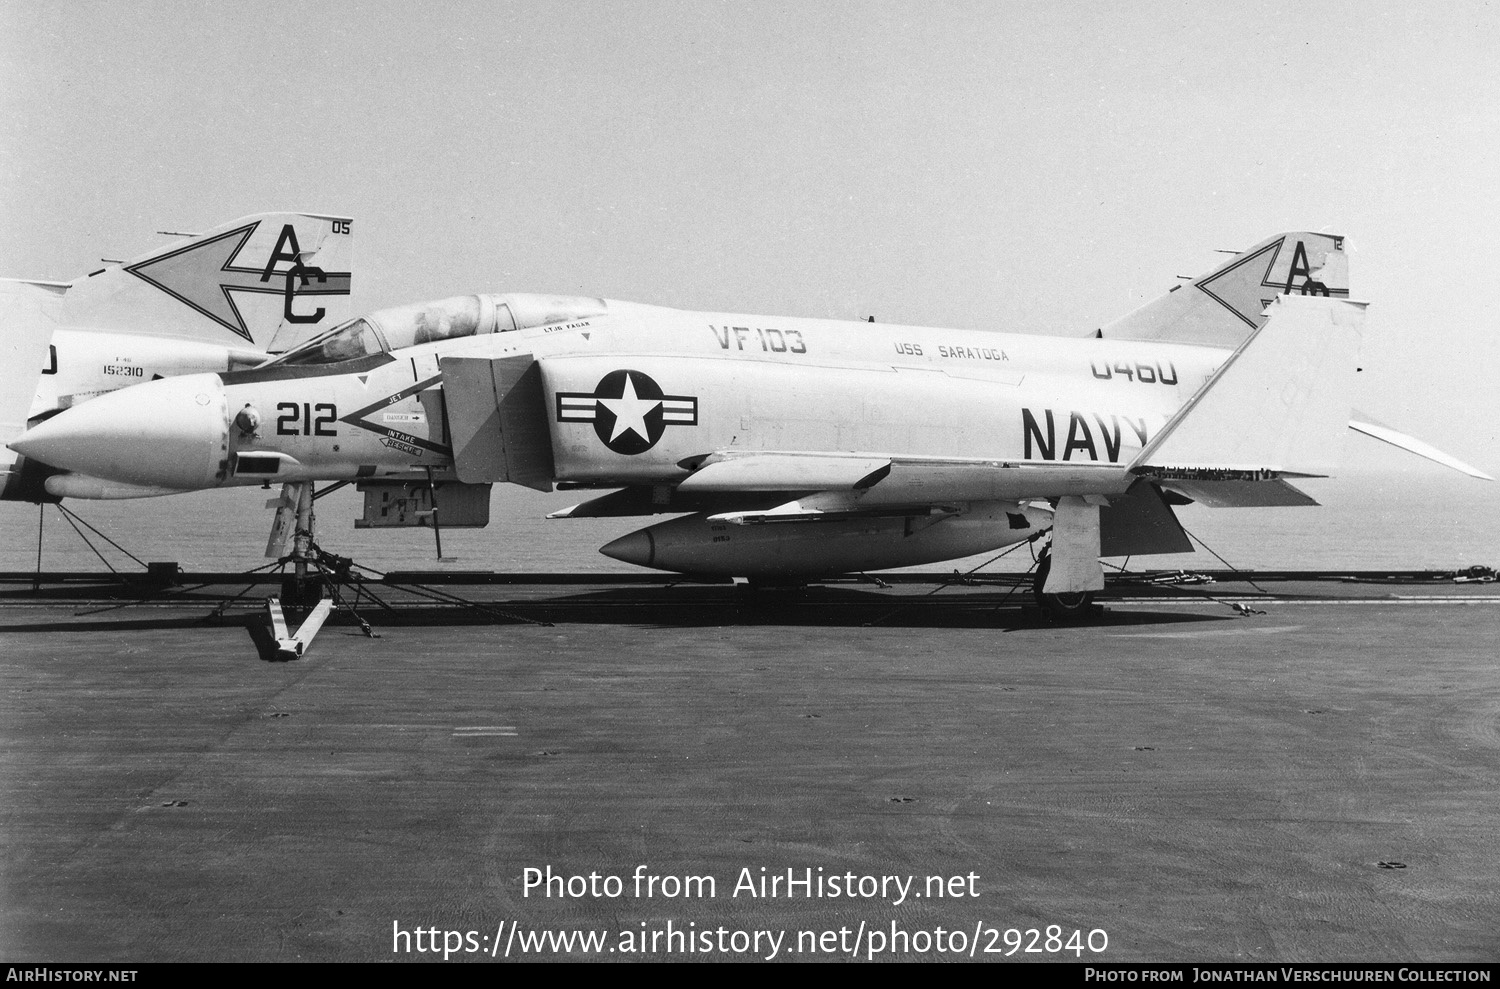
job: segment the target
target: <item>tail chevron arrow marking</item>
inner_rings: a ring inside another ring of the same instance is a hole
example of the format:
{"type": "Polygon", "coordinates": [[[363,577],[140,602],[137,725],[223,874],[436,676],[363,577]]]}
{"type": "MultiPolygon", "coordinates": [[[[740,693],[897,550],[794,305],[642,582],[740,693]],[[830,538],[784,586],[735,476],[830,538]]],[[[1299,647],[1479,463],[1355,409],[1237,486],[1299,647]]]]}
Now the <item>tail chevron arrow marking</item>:
{"type": "MultiPolygon", "coordinates": [[[[279,245],[264,267],[235,266],[236,259],[258,226],[258,221],[205,240],[196,241],[176,251],[129,266],[126,270],[247,340],[252,339],[231,293],[245,292],[286,296],[286,317],[294,322],[308,322],[310,317],[292,312],[292,298],[305,295],[349,295],[351,273],[329,273],[299,263],[295,247],[295,233],[291,234],[293,251],[284,253],[279,245]],[[275,266],[279,259],[292,262],[281,270],[275,266]]],[[[283,231],[282,244],[292,228],[283,231]]]]}

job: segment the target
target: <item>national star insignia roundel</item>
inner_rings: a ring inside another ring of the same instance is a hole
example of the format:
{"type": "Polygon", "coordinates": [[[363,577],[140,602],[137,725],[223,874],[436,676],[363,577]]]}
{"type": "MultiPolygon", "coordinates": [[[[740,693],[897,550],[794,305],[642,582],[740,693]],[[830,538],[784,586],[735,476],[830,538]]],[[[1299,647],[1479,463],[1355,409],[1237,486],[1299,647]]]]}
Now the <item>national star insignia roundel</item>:
{"type": "Polygon", "coordinates": [[[666,395],[651,377],[637,370],[623,369],[610,372],[601,378],[593,392],[557,392],[557,422],[591,422],[601,442],[611,451],[624,455],[638,455],[656,446],[668,425],[697,425],[698,399],[694,396],[666,395]]]}

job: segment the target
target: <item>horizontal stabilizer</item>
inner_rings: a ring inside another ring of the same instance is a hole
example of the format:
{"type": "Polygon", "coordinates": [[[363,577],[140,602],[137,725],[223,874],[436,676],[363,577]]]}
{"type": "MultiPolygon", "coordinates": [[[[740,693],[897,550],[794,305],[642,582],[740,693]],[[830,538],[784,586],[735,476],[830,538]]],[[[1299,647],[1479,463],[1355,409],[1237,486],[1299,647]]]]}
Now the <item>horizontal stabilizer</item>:
{"type": "Polygon", "coordinates": [[[1266,324],[1249,337],[1165,426],[1130,466],[1138,473],[1155,473],[1168,477],[1186,472],[1223,472],[1227,479],[1271,479],[1281,474],[1324,476],[1335,468],[1350,411],[1365,305],[1322,297],[1282,296],[1273,303],[1266,324]]]}
{"type": "Polygon", "coordinates": [[[1220,508],[1281,507],[1315,507],[1320,503],[1282,478],[1258,480],[1201,477],[1183,478],[1172,477],[1157,480],[1161,486],[1206,507],[1220,508]]]}
{"type": "Polygon", "coordinates": [[[1464,462],[1418,439],[1375,422],[1366,416],[1357,415],[1347,423],[1351,429],[1475,478],[1486,480],[1495,480],[1491,476],[1464,462]]]}

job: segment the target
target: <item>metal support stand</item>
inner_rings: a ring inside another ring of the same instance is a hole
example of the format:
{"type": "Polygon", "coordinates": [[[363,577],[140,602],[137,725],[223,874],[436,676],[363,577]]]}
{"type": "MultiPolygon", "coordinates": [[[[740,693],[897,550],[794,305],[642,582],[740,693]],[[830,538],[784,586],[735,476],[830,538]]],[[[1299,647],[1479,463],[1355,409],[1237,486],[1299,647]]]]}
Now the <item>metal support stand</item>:
{"type": "MultiPolygon", "coordinates": [[[[363,576],[354,574],[352,569],[371,570],[323,550],[316,544],[316,521],[313,505],[315,499],[348,483],[343,481],[317,492],[309,482],[285,484],[282,495],[266,505],[278,508],[267,549],[267,555],[278,554],[285,543],[286,534],[295,510],[292,552],[278,561],[283,568],[290,563],[292,572],[283,576],[281,597],[266,600],[270,631],[277,647],[276,658],[282,660],[300,659],[334,608],[347,611],[368,638],[380,637],[354,607],[364,595],[394,616],[397,612],[369,588],[363,576]],[[291,634],[282,608],[312,608],[297,631],[291,634]],[[339,587],[354,588],[354,602],[347,601],[339,587]]],[[[540,625],[551,625],[471,603],[458,597],[413,586],[403,587],[409,593],[444,603],[461,605],[505,620],[540,625]]],[[[428,485],[433,500],[432,521],[441,560],[441,548],[434,479],[429,470],[428,485]]]]}
{"type": "Polygon", "coordinates": [[[282,661],[299,659],[327,618],[333,607],[333,599],[326,598],[320,601],[304,621],[295,634],[288,634],[288,628],[278,599],[273,597],[267,600],[268,615],[277,649],[276,658],[282,661]]]}

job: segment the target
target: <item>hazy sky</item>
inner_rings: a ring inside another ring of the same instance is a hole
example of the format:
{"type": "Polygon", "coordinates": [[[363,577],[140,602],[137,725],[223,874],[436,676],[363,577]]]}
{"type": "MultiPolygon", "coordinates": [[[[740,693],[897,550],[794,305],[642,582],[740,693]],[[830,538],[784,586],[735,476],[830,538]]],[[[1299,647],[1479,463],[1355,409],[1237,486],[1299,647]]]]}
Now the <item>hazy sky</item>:
{"type": "Polygon", "coordinates": [[[1326,228],[1349,236],[1354,296],[1372,302],[1361,409],[1500,474],[1500,306],[1500,13],[1492,3],[1103,3],[555,2],[167,3],[0,0],[0,275],[66,279],[163,242],[152,231],[197,229],[250,213],[286,207],[354,216],[357,310],[477,290],[586,293],[682,307],[1078,334],[1132,309],[1222,257],[1280,230],[1326,228]]]}

